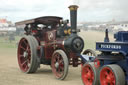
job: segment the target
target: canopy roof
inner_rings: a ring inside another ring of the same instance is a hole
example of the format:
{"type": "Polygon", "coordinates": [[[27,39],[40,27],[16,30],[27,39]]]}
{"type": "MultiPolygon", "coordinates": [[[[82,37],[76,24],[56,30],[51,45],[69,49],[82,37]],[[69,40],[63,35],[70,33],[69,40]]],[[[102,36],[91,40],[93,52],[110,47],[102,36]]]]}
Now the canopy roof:
{"type": "Polygon", "coordinates": [[[43,16],[45,17],[41,17],[33,19],[23,21],[17,22],[16,21],[15,25],[19,25],[32,24],[42,24],[46,25],[55,24],[59,23],[62,18],[63,17],[51,16],[43,16]]]}

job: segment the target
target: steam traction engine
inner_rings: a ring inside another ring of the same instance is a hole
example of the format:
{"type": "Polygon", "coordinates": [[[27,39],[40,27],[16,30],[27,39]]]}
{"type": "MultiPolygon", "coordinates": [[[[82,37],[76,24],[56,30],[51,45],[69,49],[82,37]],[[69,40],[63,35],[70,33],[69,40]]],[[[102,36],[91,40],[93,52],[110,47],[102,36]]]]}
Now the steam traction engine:
{"type": "Polygon", "coordinates": [[[68,67],[69,65],[73,65],[73,67],[77,67],[81,62],[80,63],[79,56],[80,54],[83,49],[84,45],[82,38],[77,35],[78,30],[77,29],[77,8],[79,8],[75,5],[69,6],[71,18],[71,27],[67,25],[69,24],[68,20],[65,20],[65,21],[60,17],[53,16],[49,16],[41,17],[29,20],[18,22],[16,23],[17,27],[19,25],[24,25],[25,23],[25,29],[24,27],[25,32],[25,36],[21,38],[20,42],[19,40],[18,51],[18,56],[17,54],[19,66],[22,72],[23,71],[25,73],[34,73],[40,65],[41,64],[47,65],[51,65],[52,69],[52,71],[57,79],[63,80],[67,75],[68,71],[68,67]]]}
{"type": "MultiPolygon", "coordinates": [[[[82,69],[82,79],[84,84],[87,85],[128,85],[128,31],[121,31],[117,32],[114,36],[115,40],[115,42],[109,42],[108,34],[108,30],[106,29],[105,35],[104,42],[97,42],[96,45],[96,50],[100,51],[101,53],[97,55],[96,55],[94,51],[89,50],[88,53],[92,54],[93,55],[93,59],[89,61],[91,62],[86,63],[85,64],[82,69]]],[[[83,56],[82,58],[84,62],[86,62],[86,60],[83,56]]],[[[91,57],[92,59],[92,56],[85,56],[87,57],[91,57]]]]}

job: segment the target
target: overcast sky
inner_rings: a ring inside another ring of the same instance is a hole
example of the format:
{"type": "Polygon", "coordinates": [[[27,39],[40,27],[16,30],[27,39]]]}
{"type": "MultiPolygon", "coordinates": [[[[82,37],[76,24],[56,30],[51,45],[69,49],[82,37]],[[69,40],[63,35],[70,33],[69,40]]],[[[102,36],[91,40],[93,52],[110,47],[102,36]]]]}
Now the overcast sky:
{"type": "Polygon", "coordinates": [[[64,19],[69,19],[69,11],[68,6],[71,4],[75,4],[79,5],[78,14],[78,20],[79,22],[86,21],[109,21],[113,19],[117,20],[118,21],[128,21],[128,0],[73,0],[75,1],[71,0],[0,0],[0,18],[5,18],[5,17],[10,20],[14,22],[21,21],[27,19],[35,18],[38,17],[43,16],[47,16],[51,15],[64,17],[64,19]]]}

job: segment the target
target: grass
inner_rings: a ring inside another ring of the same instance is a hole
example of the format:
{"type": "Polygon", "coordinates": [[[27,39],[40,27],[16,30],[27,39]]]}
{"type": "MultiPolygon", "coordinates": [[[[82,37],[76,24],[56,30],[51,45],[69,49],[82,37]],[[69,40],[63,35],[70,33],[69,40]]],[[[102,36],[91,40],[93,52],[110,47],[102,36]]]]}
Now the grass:
{"type": "MultiPolygon", "coordinates": [[[[85,48],[83,49],[91,49],[95,50],[95,46],[96,44],[95,43],[99,41],[102,41],[103,43],[104,37],[104,32],[90,31],[82,31],[79,33],[80,35],[83,39],[85,44],[85,48]]],[[[11,44],[9,40],[4,40],[7,38],[9,37],[0,37],[0,49],[4,50],[8,49],[9,50],[16,50],[17,46],[17,42],[19,41],[21,37],[16,36],[15,39],[16,40],[11,42],[11,44]]],[[[113,38],[113,34],[109,34],[109,37],[111,41],[115,40],[113,38]]]]}
{"type": "MultiPolygon", "coordinates": [[[[104,32],[92,31],[81,31],[80,36],[84,39],[85,47],[84,49],[91,49],[95,50],[96,42],[103,42],[104,40],[104,34],[105,36],[104,32]]],[[[109,37],[110,41],[114,41],[113,34],[109,34],[109,37]]]]}
{"type": "Polygon", "coordinates": [[[0,37],[0,48],[16,48],[17,46],[17,42],[19,41],[20,37],[16,36],[15,39],[16,40],[11,42],[8,40],[8,36],[4,37],[0,37]]]}
{"type": "Polygon", "coordinates": [[[22,37],[17,36],[15,37],[15,41],[10,42],[7,38],[9,37],[7,36],[5,37],[0,37],[0,56],[5,55],[11,55],[9,56],[14,55],[16,55],[17,49],[17,43],[20,39],[22,37]]]}

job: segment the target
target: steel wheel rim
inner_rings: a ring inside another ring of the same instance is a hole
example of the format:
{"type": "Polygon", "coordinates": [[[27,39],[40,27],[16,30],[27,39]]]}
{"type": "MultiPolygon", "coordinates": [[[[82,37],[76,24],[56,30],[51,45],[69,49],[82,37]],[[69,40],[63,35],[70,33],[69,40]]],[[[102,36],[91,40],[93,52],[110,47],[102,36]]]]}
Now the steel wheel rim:
{"type": "Polygon", "coordinates": [[[86,85],[93,85],[94,77],[94,73],[91,67],[89,66],[91,65],[87,65],[83,67],[82,71],[82,75],[83,83],[86,85]]]}
{"type": "Polygon", "coordinates": [[[116,85],[116,80],[115,76],[113,72],[110,68],[106,67],[105,67],[101,70],[100,75],[100,81],[101,85],[116,85]]]}
{"type": "Polygon", "coordinates": [[[18,47],[18,61],[20,68],[23,72],[27,72],[30,67],[31,57],[31,51],[30,46],[28,42],[24,37],[23,39],[21,39],[19,44],[18,47]]]}
{"type": "Polygon", "coordinates": [[[61,78],[59,77],[63,76],[64,72],[64,63],[62,55],[58,54],[60,53],[56,53],[53,55],[52,64],[52,68],[53,72],[57,78],[61,78]]]}

